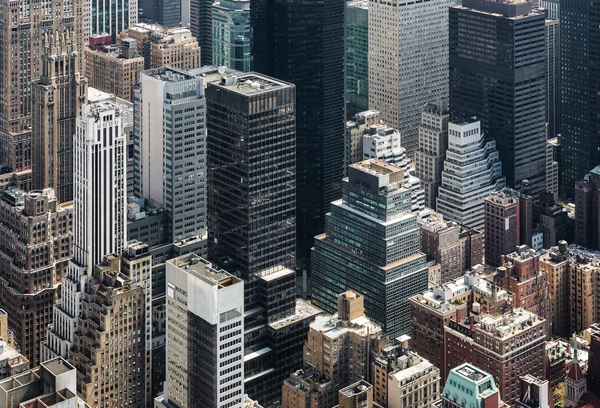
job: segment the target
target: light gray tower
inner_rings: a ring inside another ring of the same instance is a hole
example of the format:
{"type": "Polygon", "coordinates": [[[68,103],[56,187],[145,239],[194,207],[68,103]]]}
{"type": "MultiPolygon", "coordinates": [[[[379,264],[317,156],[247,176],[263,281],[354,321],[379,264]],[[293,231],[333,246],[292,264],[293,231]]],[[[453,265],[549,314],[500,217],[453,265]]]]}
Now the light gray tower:
{"type": "Polygon", "coordinates": [[[206,102],[204,95],[203,79],[195,76],[185,71],[171,68],[158,68],[142,72],[139,89],[135,91],[134,104],[134,195],[158,204],[164,208],[167,215],[168,242],[177,242],[188,238],[204,235],[206,224],[205,174],[206,146],[206,102]]]}
{"type": "Polygon", "coordinates": [[[411,192],[403,187],[404,173],[399,167],[376,160],[368,160],[351,165],[348,170],[349,176],[343,180],[343,198],[331,203],[331,213],[327,214],[326,232],[316,237],[312,255],[313,280],[312,285],[313,304],[331,314],[337,310],[337,295],[349,289],[365,295],[365,309],[367,316],[382,327],[385,333],[393,338],[410,331],[410,314],[408,298],[426,289],[428,277],[425,255],[420,252],[420,234],[416,215],[411,212],[411,192]]]}
{"type": "Polygon", "coordinates": [[[417,2],[410,0],[400,0],[393,2],[385,0],[369,0],[369,46],[369,108],[380,111],[382,120],[401,132],[404,146],[411,157],[418,147],[418,132],[423,106],[435,99],[448,98],[448,57],[449,53],[448,40],[448,10],[451,0],[426,0],[417,2]]]}

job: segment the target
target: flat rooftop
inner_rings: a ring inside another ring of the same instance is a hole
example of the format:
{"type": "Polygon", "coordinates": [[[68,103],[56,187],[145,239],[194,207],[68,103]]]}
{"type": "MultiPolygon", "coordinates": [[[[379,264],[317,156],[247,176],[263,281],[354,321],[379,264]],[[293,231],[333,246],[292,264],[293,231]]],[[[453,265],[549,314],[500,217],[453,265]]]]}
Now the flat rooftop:
{"type": "Polygon", "coordinates": [[[394,165],[378,160],[365,160],[360,162],[352,164],[351,167],[365,172],[369,174],[378,175],[386,175],[402,171],[402,169],[394,165]]]}
{"type": "Polygon", "coordinates": [[[477,382],[491,375],[483,371],[472,365],[466,363],[455,369],[455,372],[468,379],[473,382],[477,382]]]}
{"type": "Polygon", "coordinates": [[[220,287],[219,289],[227,287],[242,282],[242,280],[223,270],[218,270],[212,267],[212,264],[203,258],[196,254],[189,254],[167,261],[176,267],[190,273],[206,282],[220,287]]]}
{"type": "Polygon", "coordinates": [[[346,3],[346,6],[349,7],[361,8],[362,9],[368,10],[368,0],[351,0],[346,3]]]}
{"type": "Polygon", "coordinates": [[[167,82],[172,82],[174,83],[196,78],[195,76],[187,71],[174,68],[170,67],[161,67],[148,70],[142,71],[142,74],[167,82]]]}
{"type": "Polygon", "coordinates": [[[242,74],[226,74],[222,76],[220,80],[210,82],[211,85],[227,89],[234,92],[245,95],[253,95],[285,88],[294,87],[293,84],[282,81],[254,72],[242,74]]]}
{"type": "Polygon", "coordinates": [[[54,375],[59,375],[76,369],[72,365],[62,358],[59,357],[42,363],[43,368],[44,367],[54,375]]]}
{"type": "Polygon", "coordinates": [[[322,312],[321,310],[304,301],[300,299],[296,299],[296,305],[295,314],[281,319],[275,322],[269,324],[272,328],[276,330],[295,323],[307,319],[312,318],[316,316],[322,312]]]}

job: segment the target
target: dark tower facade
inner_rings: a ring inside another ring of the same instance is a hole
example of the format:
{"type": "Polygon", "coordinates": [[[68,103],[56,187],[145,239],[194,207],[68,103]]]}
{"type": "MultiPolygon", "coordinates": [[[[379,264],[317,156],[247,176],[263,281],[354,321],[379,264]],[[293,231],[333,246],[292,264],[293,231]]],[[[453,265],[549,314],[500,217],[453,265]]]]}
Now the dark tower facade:
{"type": "Polygon", "coordinates": [[[296,84],[297,113],[296,134],[297,169],[296,173],[298,202],[296,206],[297,232],[297,264],[299,269],[308,269],[310,261],[310,251],[314,237],[324,231],[325,214],[329,211],[331,202],[341,197],[341,181],[343,177],[344,131],[345,127],[344,66],[344,26],[345,0],[308,0],[301,2],[290,0],[252,0],[251,12],[253,70],[296,84]]]}
{"type": "Polygon", "coordinates": [[[212,36],[212,8],[213,0],[190,0],[190,29],[196,38],[201,49],[201,66],[212,65],[212,36]]]}
{"type": "Polygon", "coordinates": [[[545,190],[545,159],[546,138],[545,123],[545,67],[546,63],[545,46],[545,17],[543,13],[531,10],[531,3],[481,0],[464,0],[463,5],[450,8],[450,108],[456,115],[475,116],[480,120],[486,136],[496,140],[502,163],[502,169],[509,186],[520,190],[523,181],[528,179],[529,193],[537,194],[545,190]]]}

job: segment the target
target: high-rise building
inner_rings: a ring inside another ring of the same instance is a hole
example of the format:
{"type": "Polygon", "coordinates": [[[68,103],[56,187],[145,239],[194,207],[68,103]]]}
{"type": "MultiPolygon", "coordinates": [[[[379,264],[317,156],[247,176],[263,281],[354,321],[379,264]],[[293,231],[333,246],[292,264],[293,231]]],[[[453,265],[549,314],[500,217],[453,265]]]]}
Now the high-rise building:
{"type": "Polygon", "coordinates": [[[443,391],[441,394],[441,401],[431,406],[434,408],[455,408],[459,402],[461,406],[466,406],[474,408],[503,408],[507,406],[501,399],[499,389],[495,382],[494,377],[490,374],[469,363],[464,363],[454,368],[450,371],[443,391]]]}
{"type": "Polygon", "coordinates": [[[71,203],[59,203],[52,189],[27,193],[10,186],[3,194],[3,198],[0,202],[0,271],[0,307],[7,311],[9,316],[9,326],[20,349],[34,368],[44,361],[40,354],[40,343],[45,339],[48,325],[52,322],[52,308],[58,297],[57,289],[62,282],[66,272],[68,262],[72,255],[73,207],[71,203]]]}
{"type": "Polygon", "coordinates": [[[369,107],[380,111],[382,119],[402,133],[404,146],[411,157],[418,148],[418,131],[423,107],[433,100],[448,98],[448,14],[449,0],[429,0],[417,3],[410,0],[400,0],[396,2],[381,0],[369,0],[369,107]]]}
{"type": "MultiPolygon", "coordinates": [[[[509,406],[513,406],[515,402],[520,396],[519,377],[523,375],[530,374],[538,378],[544,378],[544,358],[547,333],[545,320],[532,313],[520,308],[516,308],[511,311],[492,315],[473,311],[470,316],[453,318],[445,328],[444,354],[446,357],[445,366],[441,371],[448,373],[454,368],[465,362],[473,364],[479,369],[484,370],[498,380],[498,387],[501,397],[509,406]]],[[[451,381],[450,375],[445,384],[451,381]]]]}
{"type": "MultiPolygon", "coordinates": [[[[139,75],[144,69],[144,58],[137,53],[137,48],[132,50],[130,47],[111,45],[106,45],[102,46],[94,46],[94,49],[88,46],[85,50],[85,73],[91,87],[114,95],[119,98],[129,101],[133,101],[133,89],[138,83],[139,79],[139,75]]],[[[122,43],[133,47],[137,47],[134,39],[127,39],[130,41],[122,43]]]]}
{"type": "Polygon", "coordinates": [[[211,65],[213,60],[212,55],[213,28],[212,21],[212,6],[215,0],[182,0],[181,22],[183,26],[189,26],[193,36],[195,36],[202,51],[201,55],[200,66],[211,65]]]}
{"type": "Polygon", "coordinates": [[[552,138],[557,137],[561,132],[561,98],[560,100],[561,93],[560,78],[561,80],[560,65],[560,23],[558,19],[546,19],[545,28],[546,26],[546,111],[547,133],[547,137],[552,138]]]}
{"type": "Polygon", "coordinates": [[[502,171],[509,186],[519,190],[526,179],[529,183],[530,192],[536,195],[545,190],[545,149],[546,145],[545,116],[546,57],[545,48],[545,16],[542,11],[532,10],[530,2],[522,1],[462,0],[462,6],[450,7],[450,106],[453,112],[460,116],[477,117],[486,136],[495,140],[502,163],[502,171]]]}
{"type": "Polygon", "coordinates": [[[87,41],[90,36],[97,34],[106,34],[110,35],[114,41],[117,35],[130,26],[128,25],[137,23],[138,15],[138,0],[83,0],[84,24],[84,36],[83,41],[87,41]]]}
{"type": "Polygon", "coordinates": [[[441,215],[434,213],[418,221],[421,233],[421,251],[427,255],[427,261],[433,261],[441,266],[440,278],[437,284],[443,284],[451,280],[458,278],[464,274],[462,248],[459,237],[462,228],[455,223],[446,223],[441,215]]]}
{"type": "Polygon", "coordinates": [[[69,360],[77,370],[78,395],[91,407],[117,406],[121,405],[146,407],[151,405],[150,384],[145,372],[152,367],[145,354],[151,350],[146,347],[146,318],[145,287],[121,272],[121,257],[112,254],[105,256],[102,262],[95,265],[94,276],[82,296],[81,313],[79,317],[69,360]],[[114,392],[117,388],[124,392],[114,392]]]}
{"type": "Polygon", "coordinates": [[[549,384],[547,380],[537,378],[529,374],[519,378],[520,388],[520,393],[521,397],[516,401],[516,408],[551,408],[549,397],[549,384]]]}
{"type": "Polygon", "coordinates": [[[143,20],[155,22],[160,25],[171,28],[179,27],[181,24],[182,0],[143,0],[138,6],[139,10],[143,8],[143,20]]]}
{"type": "Polygon", "coordinates": [[[251,60],[250,51],[251,46],[250,41],[250,0],[217,0],[212,6],[212,22],[213,26],[212,51],[212,65],[217,66],[225,66],[243,72],[249,72],[251,60]]]}
{"type": "Polygon", "coordinates": [[[368,19],[368,0],[348,0],[346,3],[346,30],[345,34],[346,48],[346,118],[350,121],[357,113],[367,111],[369,106],[369,97],[368,84],[369,80],[368,59],[368,34],[369,30],[368,19]]]}
{"type": "Polygon", "coordinates": [[[62,203],[73,201],[73,137],[75,133],[76,119],[80,114],[82,105],[87,102],[87,79],[80,76],[79,61],[80,56],[74,32],[70,32],[66,35],[45,35],[43,39],[42,71],[39,80],[33,82],[31,87],[32,103],[32,188],[38,190],[49,188],[54,189],[58,201],[62,203]]]}
{"type": "Polygon", "coordinates": [[[554,391],[558,387],[564,382],[565,374],[565,367],[567,356],[566,348],[560,343],[562,342],[552,340],[546,343],[545,362],[545,379],[549,381],[550,388],[554,391]]]}
{"type": "Polygon", "coordinates": [[[155,203],[164,208],[167,216],[167,234],[168,242],[178,242],[190,238],[204,235],[206,227],[206,176],[205,172],[206,148],[206,103],[202,78],[198,78],[186,71],[170,68],[156,68],[141,73],[140,87],[134,91],[134,194],[155,203]]]}
{"type": "Polygon", "coordinates": [[[600,54],[600,44],[597,40],[600,33],[598,25],[600,17],[595,11],[596,2],[588,0],[564,1],[560,1],[560,29],[561,99],[561,150],[560,173],[561,192],[566,195],[572,197],[574,193],[575,182],[584,177],[589,170],[600,163],[600,153],[597,148],[600,143],[598,136],[598,121],[596,117],[598,109],[598,93],[600,86],[596,78],[598,61],[600,54]]]}
{"type": "Polygon", "coordinates": [[[61,302],[53,306],[53,320],[48,329],[47,339],[42,348],[42,361],[58,356],[67,358],[74,343],[74,337],[78,327],[78,319],[82,312],[82,300],[85,290],[90,283],[94,266],[102,261],[106,254],[119,254],[126,248],[127,236],[126,226],[127,204],[125,195],[126,187],[126,142],[122,127],[120,110],[114,103],[103,101],[82,106],[82,115],[78,118],[74,142],[73,258],[69,261],[65,278],[61,288],[61,302]]]}
{"type": "Polygon", "coordinates": [[[575,200],[575,243],[589,249],[600,249],[600,166],[596,166],[580,180],[575,183],[575,190],[574,194],[575,200]]]}
{"type": "Polygon", "coordinates": [[[332,202],[331,211],[328,215],[325,233],[316,237],[312,255],[313,280],[312,285],[313,303],[326,311],[335,312],[337,304],[336,294],[349,289],[365,294],[365,310],[370,319],[381,326],[386,334],[393,338],[410,330],[410,314],[408,298],[427,289],[426,256],[420,252],[420,235],[416,214],[411,213],[411,192],[403,187],[404,172],[398,167],[376,160],[369,160],[349,166],[349,176],[343,182],[343,199],[332,202]]]}
{"type": "Polygon", "coordinates": [[[386,404],[381,405],[391,408],[430,408],[433,403],[439,400],[440,392],[440,370],[429,361],[410,351],[406,351],[398,360],[396,369],[387,376],[387,399],[386,404]]]}
{"type": "Polygon", "coordinates": [[[295,267],[295,221],[296,185],[295,125],[296,121],[295,86],[257,73],[247,73],[208,83],[206,94],[208,103],[208,120],[207,159],[209,191],[208,238],[208,251],[213,260],[227,259],[234,263],[229,267],[232,272],[240,272],[245,280],[255,273],[280,265],[295,267]]]}
{"type": "Polygon", "coordinates": [[[30,369],[30,364],[29,360],[14,348],[14,338],[9,334],[8,325],[8,316],[5,310],[0,309],[0,379],[14,376],[30,369]]]}
{"type": "Polygon", "coordinates": [[[400,132],[384,124],[380,124],[370,126],[367,132],[363,133],[363,160],[376,159],[393,165],[401,169],[404,174],[404,181],[403,186],[411,192],[411,212],[418,214],[425,209],[424,196],[424,191],[421,186],[420,180],[412,174],[413,172],[410,167],[410,159],[407,155],[407,151],[401,144],[401,137],[400,132]]]}
{"type": "Polygon", "coordinates": [[[207,261],[194,254],[190,254],[167,261],[167,374],[164,393],[159,399],[165,407],[186,408],[200,406],[244,408],[244,281],[222,270],[216,269],[207,261]]]}
{"type": "Polygon", "coordinates": [[[465,271],[469,270],[477,265],[480,265],[484,263],[483,252],[483,233],[477,230],[463,226],[461,228],[459,235],[459,241],[461,246],[462,262],[462,270],[465,271]]]}
{"type": "MultiPolygon", "coordinates": [[[[345,0],[308,0],[301,2],[290,0],[252,0],[251,14],[253,70],[294,84],[296,88],[296,111],[303,113],[296,116],[296,213],[297,265],[299,270],[306,271],[310,268],[310,250],[313,245],[314,237],[324,231],[326,215],[329,211],[331,202],[341,197],[341,183],[343,176],[345,101],[344,54],[345,0]]],[[[308,275],[303,272],[303,278],[308,275]]]]}
{"type": "Polygon", "coordinates": [[[373,386],[365,381],[361,380],[344,388],[339,391],[339,404],[335,408],[381,408],[383,407],[375,402],[373,396],[373,386]]]}
{"type": "MultiPolygon", "coordinates": [[[[31,83],[40,79],[42,75],[45,41],[44,36],[72,36],[67,32],[75,32],[75,50],[81,57],[83,48],[82,0],[78,0],[58,3],[50,2],[3,0],[0,4],[2,11],[0,18],[0,70],[2,74],[0,78],[0,165],[2,172],[15,174],[17,187],[30,191],[32,159],[31,145],[32,141],[32,98],[31,83]]],[[[82,72],[82,58],[79,58],[77,72],[82,72]]]]}
{"type": "Polygon", "coordinates": [[[589,344],[589,361],[587,375],[587,389],[591,392],[599,393],[600,389],[600,324],[596,323],[588,330],[589,334],[588,342],[589,344]]]}
{"type": "Polygon", "coordinates": [[[559,164],[555,157],[555,145],[552,138],[546,142],[546,184],[545,193],[551,193],[557,200],[559,191],[559,164]]]}
{"type": "Polygon", "coordinates": [[[344,175],[347,176],[347,168],[352,164],[363,161],[364,154],[363,151],[363,135],[369,132],[371,127],[376,126],[380,124],[380,115],[378,111],[371,110],[367,110],[354,114],[352,118],[353,119],[346,122],[346,134],[344,160],[344,175]]]}
{"type": "Polygon", "coordinates": [[[435,103],[428,103],[421,114],[421,124],[419,128],[418,148],[415,154],[415,174],[420,180],[425,193],[425,206],[435,210],[438,192],[442,179],[442,173],[448,147],[448,132],[449,112],[446,100],[439,100],[435,103]]]}
{"type": "Polygon", "coordinates": [[[437,212],[443,215],[446,219],[480,231],[484,230],[484,200],[491,192],[504,188],[506,180],[502,175],[502,166],[496,146],[496,142],[485,138],[481,130],[480,121],[473,118],[462,121],[451,122],[448,126],[448,147],[436,204],[437,212]]]}
{"type": "Polygon", "coordinates": [[[155,68],[167,67],[187,70],[200,67],[201,55],[205,51],[199,47],[198,42],[192,35],[190,30],[186,28],[172,28],[167,30],[161,35],[153,39],[150,44],[150,53],[151,67],[155,68]]]}
{"type": "Polygon", "coordinates": [[[560,0],[538,0],[539,7],[545,9],[548,15],[548,19],[560,20],[560,0]]]}
{"type": "Polygon", "coordinates": [[[510,188],[506,188],[491,194],[485,198],[484,214],[485,228],[485,253],[486,263],[493,266],[499,266],[503,265],[502,256],[514,251],[519,245],[532,245],[532,197],[515,191],[510,188]]]}

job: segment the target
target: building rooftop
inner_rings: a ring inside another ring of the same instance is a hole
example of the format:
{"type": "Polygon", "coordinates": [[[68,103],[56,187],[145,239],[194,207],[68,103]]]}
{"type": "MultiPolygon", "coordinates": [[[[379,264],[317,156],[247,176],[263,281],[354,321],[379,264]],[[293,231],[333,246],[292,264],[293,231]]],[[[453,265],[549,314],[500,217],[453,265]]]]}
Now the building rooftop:
{"type": "Polygon", "coordinates": [[[347,7],[352,7],[359,8],[363,9],[368,10],[368,0],[351,0],[346,2],[347,7]]]}
{"type": "Polygon", "coordinates": [[[350,167],[361,171],[370,174],[378,176],[383,175],[387,175],[402,171],[402,169],[392,164],[387,163],[383,161],[377,160],[364,160],[364,161],[352,164],[350,167]]]}
{"type": "Polygon", "coordinates": [[[45,362],[41,365],[46,368],[48,371],[57,376],[76,369],[72,365],[62,358],[59,357],[45,362]]]}
{"type": "Polygon", "coordinates": [[[195,254],[188,254],[168,261],[166,262],[172,264],[177,267],[186,271],[206,282],[219,287],[219,289],[227,287],[242,282],[242,280],[223,270],[218,270],[212,267],[212,264],[203,258],[195,254]]]}
{"type": "Polygon", "coordinates": [[[524,331],[535,325],[543,324],[545,320],[539,317],[534,313],[525,310],[521,308],[516,308],[511,312],[507,312],[501,315],[497,314],[492,315],[488,314],[483,314],[479,316],[478,327],[482,330],[502,339],[511,337],[524,331]]]}
{"type": "Polygon", "coordinates": [[[325,337],[332,338],[336,338],[341,336],[348,332],[353,332],[359,335],[364,336],[381,332],[381,327],[363,315],[350,321],[344,321],[336,314],[332,316],[328,315],[317,316],[310,326],[311,330],[323,332],[325,337]]]}
{"type": "Polygon", "coordinates": [[[320,314],[322,311],[314,306],[301,299],[296,299],[296,307],[294,315],[292,315],[271,323],[269,323],[269,326],[276,330],[277,330],[303,320],[310,319],[320,314]]]}
{"type": "Polygon", "coordinates": [[[115,100],[115,95],[111,93],[108,93],[92,87],[88,87],[88,103],[95,103],[106,100],[113,101],[115,100]]]}
{"type": "Polygon", "coordinates": [[[175,68],[169,67],[161,67],[148,70],[142,71],[142,74],[167,82],[172,82],[174,83],[196,78],[194,77],[196,76],[187,71],[175,68]]]}
{"type": "Polygon", "coordinates": [[[401,383],[404,381],[410,381],[423,375],[428,373],[437,368],[431,363],[427,359],[422,359],[418,363],[408,367],[404,369],[397,370],[391,374],[396,382],[401,383]]]}
{"type": "Polygon", "coordinates": [[[359,395],[364,393],[371,387],[373,387],[369,383],[363,380],[361,380],[357,382],[346,387],[341,389],[339,392],[343,394],[348,397],[353,397],[351,396],[359,395]]]}
{"type": "Polygon", "coordinates": [[[292,270],[288,268],[280,267],[280,269],[279,270],[275,269],[274,271],[269,270],[258,273],[257,274],[258,277],[267,282],[279,279],[280,278],[287,275],[293,274],[296,273],[292,270]]]}
{"type": "Polygon", "coordinates": [[[456,126],[464,126],[472,124],[479,122],[479,120],[475,117],[470,117],[472,118],[465,117],[467,118],[457,118],[450,122],[449,126],[455,125],[456,126]]]}
{"type": "Polygon", "coordinates": [[[226,74],[221,77],[220,80],[210,82],[210,84],[230,90],[243,95],[253,95],[272,91],[278,89],[292,87],[295,85],[282,81],[254,72],[249,73],[237,74],[226,74]]]}

